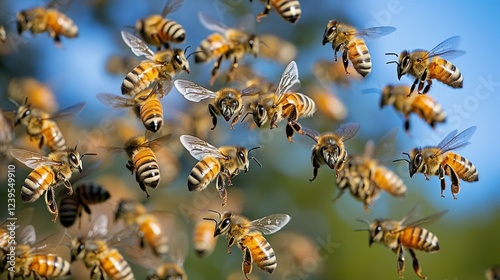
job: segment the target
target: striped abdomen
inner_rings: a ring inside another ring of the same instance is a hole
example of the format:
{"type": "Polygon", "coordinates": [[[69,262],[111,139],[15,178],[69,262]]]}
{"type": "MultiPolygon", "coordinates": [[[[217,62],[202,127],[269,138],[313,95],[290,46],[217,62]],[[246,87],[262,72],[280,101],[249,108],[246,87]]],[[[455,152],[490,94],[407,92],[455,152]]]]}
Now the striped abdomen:
{"type": "Polygon", "coordinates": [[[369,212],[368,206],[373,204],[373,201],[379,197],[380,193],[380,189],[376,187],[370,178],[369,170],[358,165],[352,165],[347,162],[347,167],[340,170],[336,178],[336,182],[338,187],[342,192],[345,188],[349,188],[351,195],[358,200],[363,202],[366,211],[369,212]]]}
{"type": "Polygon", "coordinates": [[[149,61],[142,62],[130,72],[126,76],[121,86],[121,90],[123,95],[135,96],[137,94],[147,89],[153,82],[157,81],[160,75],[160,70],[157,64],[153,62],[149,61]]]}
{"type": "Polygon", "coordinates": [[[75,222],[78,216],[79,211],[81,206],[79,198],[74,194],[72,195],[66,195],[62,197],[59,203],[59,212],[60,220],[61,224],[65,227],[69,227],[73,225],[75,222]]]}
{"type": "Polygon", "coordinates": [[[441,165],[449,165],[457,174],[459,178],[465,181],[469,182],[473,182],[478,181],[478,172],[476,168],[469,160],[462,156],[458,154],[450,152],[446,154],[444,159],[441,165]]]}
{"type": "Polygon", "coordinates": [[[272,273],[276,269],[277,265],[276,257],[274,251],[271,246],[263,236],[260,232],[252,231],[242,239],[239,243],[240,249],[248,248],[250,251],[252,256],[253,262],[257,264],[258,267],[267,272],[272,273]]]}
{"type": "Polygon", "coordinates": [[[163,121],[163,109],[160,100],[157,95],[153,93],[150,97],[141,103],[139,111],[140,117],[146,129],[153,132],[157,132],[162,127],[163,121]]]}
{"type": "Polygon", "coordinates": [[[46,190],[54,184],[56,179],[53,171],[50,166],[42,166],[33,170],[28,176],[25,180],[21,190],[21,194],[23,202],[33,202],[37,200],[46,190]]]}
{"type": "Polygon", "coordinates": [[[352,62],[353,66],[358,73],[364,77],[370,73],[372,65],[371,58],[367,47],[364,41],[360,38],[356,38],[350,41],[348,45],[348,59],[352,62]]]}
{"type": "Polygon", "coordinates": [[[120,253],[117,249],[113,248],[104,252],[100,254],[99,258],[100,266],[109,277],[114,280],[130,280],[135,279],[133,272],[128,263],[120,253]]]}
{"type": "Polygon", "coordinates": [[[450,62],[439,57],[434,57],[430,63],[428,68],[429,70],[429,78],[432,79],[434,78],[443,83],[451,87],[456,88],[463,88],[463,78],[461,73],[457,67],[450,62]]]}
{"type": "Polygon", "coordinates": [[[400,177],[390,170],[383,166],[377,166],[373,173],[373,180],[377,187],[388,192],[389,193],[394,196],[405,196],[407,187],[406,186],[400,177]]]}
{"type": "Polygon", "coordinates": [[[292,23],[295,23],[300,18],[301,14],[301,9],[300,4],[298,0],[272,0],[271,3],[275,10],[286,20],[292,23]]]}
{"type": "Polygon", "coordinates": [[[44,255],[32,255],[27,257],[28,265],[28,269],[24,268],[24,276],[30,276],[32,272],[36,272],[39,276],[44,277],[61,277],[65,276],[70,275],[70,268],[71,266],[69,262],[65,260],[61,257],[57,255],[51,254],[44,255]]]}
{"type": "Polygon", "coordinates": [[[75,191],[77,196],[79,196],[82,201],[83,202],[88,205],[100,203],[105,201],[110,198],[110,193],[105,188],[100,185],[92,183],[83,183],[85,184],[78,185],[75,191]]]}
{"type": "Polygon", "coordinates": [[[145,241],[151,248],[156,255],[157,256],[162,258],[166,257],[169,250],[168,238],[161,225],[159,220],[153,215],[145,214],[141,216],[139,223],[139,231],[143,237],[145,241]]]}
{"type": "Polygon", "coordinates": [[[289,93],[286,98],[282,103],[283,105],[290,104],[294,104],[295,107],[297,111],[298,117],[298,118],[307,117],[313,115],[317,108],[315,102],[309,97],[303,94],[299,93],[289,93]]]}
{"type": "Polygon", "coordinates": [[[44,122],[48,122],[41,131],[41,134],[43,137],[44,144],[52,151],[58,151],[67,149],[66,143],[62,133],[57,125],[54,121],[46,120],[44,120],[44,122]]]}
{"type": "Polygon", "coordinates": [[[213,33],[201,42],[199,47],[197,47],[195,55],[195,62],[197,63],[206,62],[213,59],[221,56],[228,52],[230,48],[230,46],[224,36],[218,33],[213,33]]]}
{"type": "Polygon", "coordinates": [[[411,227],[403,230],[400,233],[399,239],[402,245],[409,248],[413,248],[424,251],[429,252],[439,251],[439,242],[437,237],[432,233],[426,229],[418,227],[411,227]]]}
{"type": "Polygon", "coordinates": [[[415,95],[415,99],[412,104],[412,111],[413,111],[429,124],[433,125],[436,123],[441,123],[445,122],[446,115],[441,105],[427,95],[415,95]]]}
{"type": "Polygon", "coordinates": [[[140,184],[142,183],[145,187],[149,187],[154,189],[158,186],[160,179],[160,173],[158,164],[154,152],[149,148],[143,147],[138,149],[133,153],[132,158],[133,165],[135,169],[136,174],[140,184]]]}
{"type": "Polygon", "coordinates": [[[51,34],[51,36],[57,34],[62,35],[69,38],[73,38],[78,36],[78,27],[74,24],[73,20],[68,17],[64,14],[56,10],[52,9],[48,9],[46,14],[47,18],[47,26],[49,32],[53,32],[56,34],[51,34]]]}
{"type": "Polygon", "coordinates": [[[183,27],[175,21],[163,18],[161,15],[152,15],[147,18],[137,22],[136,27],[137,30],[146,43],[159,47],[164,44],[172,42],[173,43],[180,43],[184,42],[186,37],[186,33],[183,27]]]}
{"type": "Polygon", "coordinates": [[[214,237],[214,226],[212,221],[204,220],[200,220],[202,221],[197,222],[194,228],[193,233],[193,247],[198,256],[203,257],[210,255],[215,247],[218,237],[218,236],[214,237]]]}
{"type": "Polygon", "coordinates": [[[199,161],[194,167],[188,177],[188,187],[189,191],[200,191],[204,189],[210,182],[214,180],[221,170],[221,165],[218,160],[211,157],[206,157],[199,161]]]}

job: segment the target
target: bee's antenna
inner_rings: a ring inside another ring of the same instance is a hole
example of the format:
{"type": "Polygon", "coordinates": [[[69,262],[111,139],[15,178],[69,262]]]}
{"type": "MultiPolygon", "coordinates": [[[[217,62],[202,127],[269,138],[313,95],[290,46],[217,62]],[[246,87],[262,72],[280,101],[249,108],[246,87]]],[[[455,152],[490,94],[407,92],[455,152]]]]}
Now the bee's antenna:
{"type": "MultiPolygon", "coordinates": [[[[359,218],[356,218],[356,221],[363,223],[369,226],[370,226],[370,222],[368,220],[359,218]]],[[[371,229],[367,228],[359,228],[361,229],[357,229],[353,230],[356,232],[363,231],[368,231],[371,229]]]]}
{"type": "Polygon", "coordinates": [[[218,214],[219,220],[217,220],[213,218],[203,218],[203,220],[210,220],[215,222],[216,224],[216,228],[219,222],[222,218],[222,217],[221,213],[215,210],[208,209],[208,211],[213,212],[218,214]]]}
{"type": "MultiPolygon", "coordinates": [[[[254,157],[250,157],[250,159],[253,159],[259,166],[260,167],[262,168],[262,166],[260,162],[254,157]]],[[[261,146],[257,146],[255,147],[254,147],[248,150],[248,154],[249,153],[253,150],[255,150],[261,148],[261,146]]]]}
{"type": "Polygon", "coordinates": [[[92,155],[97,155],[97,153],[85,153],[80,156],[80,161],[85,155],[89,156],[92,155]]]}
{"type": "MultiPolygon", "coordinates": [[[[409,165],[410,163],[411,162],[407,159],[401,158],[403,159],[399,159],[393,160],[393,162],[406,161],[409,165]]],[[[401,154],[408,156],[409,159],[410,157],[409,153],[404,152],[401,154]]]]}
{"type": "Polygon", "coordinates": [[[397,57],[398,57],[398,54],[396,53],[385,53],[385,55],[393,55],[397,57]]]}
{"type": "Polygon", "coordinates": [[[396,61],[388,61],[390,62],[386,62],[386,64],[392,64],[393,63],[398,65],[400,64],[396,61]]]}
{"type": "Polygon", "coordinates": [[[18,108],[20,107],[20,105],[19,102],[18,104],[16,100],[10,97],[7,99],[12,103],[18,108]]]}
{"type": "Polygon", "coordinates": [[[253,112],[248,111],[243,117],[240,122],[243,122],[245,118],[249,115],[253,115],[253,112]]]}
{"type": "MultiPolygon", "coordinates": [[[[202,53],[202,51],[196,51],[191,53],[185,58],[188,59],[189,59],[190,56],[197,53],[202,53]]],[[[187,49],[191,46],[187,46],[189,47],[186,47],[185,52],[186,54],[187,49]]]]}

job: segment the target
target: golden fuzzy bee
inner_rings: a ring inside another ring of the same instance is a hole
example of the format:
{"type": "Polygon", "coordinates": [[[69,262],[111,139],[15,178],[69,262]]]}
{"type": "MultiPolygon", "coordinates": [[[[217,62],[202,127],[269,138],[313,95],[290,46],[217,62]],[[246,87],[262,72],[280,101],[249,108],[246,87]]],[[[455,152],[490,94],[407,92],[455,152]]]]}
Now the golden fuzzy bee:
{"type": "Polygon", "coordinates": [[[313,178],[309,179],[312,182],[316,177],[320,166],[324,164],[328,165],[330,169],[335,170],[337,177],[339,171],[344,167],[344,163],[347,158],[348,154],[344,146],[344,142],[354,137],[359,129],[359,125],[354,123],[342,124],[335,132],[328,132],[320,133],[312,129],[304,127],[303,129],[303,133],[313,139],[316,143],[312,149],[311,160],[313,167],[313,178]]]}
{"type": "Polygon", "coordinates": [[[24,181],[21,191],[21,197],[24,202],[35,202],[41,195],[45,193],[45,200],[48,211],[54,215],[53,222],[56,222],[58,217],[58,210],[55,197],[55,188],[62,184],[69,190],[68,194],[70,195],[74,192],[70,180],[74,171],[83,172],[82,159],[85,155],[96,155],[92,153],[87,153],[80,155],[77,150],[77,145],[75,148],[62,151],[58,151],[50,153],[46,156],[30,151],[18,149],[11,149],[11,155],[16,159],[30,168],[34,169],[24,181]]]}
{"type": "MultiPolygon", "coordinates": [[[[301,15],[301,8],[299,0],[261,0],[261,2],[266,2],[266,4],[263,12],[257,15],[257,21],[261,21],[261,18],[266,17],[269,13],[272,6],[282,18],[292,23],[296,23],[299,19],[301,15]]],[[[249,1],[252,2],[252,0],[249,1]]]]}
{"type": "Polygon", "coordinates": [[[347,117],[348,111],[347,107],[342,101],[337,94],[336,94],[327,87],[315,86],[307,88],[307,91],[310,96],[314,100],[317,107],[317,111],[328,121],[339,122],[343,120],[347,117]]]}
{"type": "Polygon", "coordinates": [[[226,87],[214,92],[199,85],[193,82],[178,79],[174,83],[177,90],[188,100],[195,102],[199,102],[204,99],[208,98],[213,99],[213,103],[208,105],[209,112],[211,116],[213,125],[212,130],[217,126],[217,116],[223,116],[226,122],[233,118],[230,124],[231,130],[238,121],[244,109],[243,97],[250,96],[257,94],[257,89],[251,86],[241,91],[235,88],[226,87]]]}
{"type": "Polygon", "coordinates": [[[286,214],[273,214],[256,220],[250,221],[245,217],[228,212],[220,213],[211,209],[211,211],[218,214],[218,219],[210,218],[203,218],[216,222],[214,237],[225,233],[228,244],[228,253],[230,253],[230,247],[236,243],[243,253],[242,270],[247,280],[252,270],[252,263],[255,262],[258,267],[269,273],[273,273],[277,266],[277,261],[274,251],[263,235],[267,235],[275,233],[285,226],[292,218],[286,214]]]}
{"type": "MultiPolygon", "coordinates": [[[[242,30],[235,28],[230,28],[221,22],[215,19],[210,17],[203,13],[199,13],[200,22],[208,29],[215,32],[202,41],[196,50],[195,57],[195,62],[198,63],[209,62],[207,61],[215,60],[214,66],[211,71],[211,76],[210,85],[212,85],[217,77],[221,62],[224,60],[229,60],[232,64],[228,72],[230,79],[234,70],[238,66],[238,62],[243,58],[245,54],[251,54],[255,57],[257,57],[259,53],[259,48],[260,39],[254,34],[249,34],[242,30]]],[[[249,24],[242,23],[242,26],[248,26],[249,24]]],[[[247,20],[245,16],[242,21],[247,20]]]]}
{"type": "Polygon", "coordinates": [[[298,51],[297,47],[293,43],[275,35],[271,34],[259,34],[259,40],[266,43],[260,44],[259,55],[264,58],[272,60],[284,65],[288,64],[289,62],[293,60],[297,57],[298,51]]]}
{"type": "Polygon", "coordinates": [[[356,219],[368,225],[369,237],[369,245],[377,242],[381,243],[396,253],[398,257],[397,270],[399,277],[402,278],[401,272],[404,271],[405,263],[404,252],[406,248],[410,252],[413,262],[413,267],[418,277],[425,279],[427,278],[421,274],[419,262],[414,251],[415,249],[427,252],[437,252],[440,248],[437,236],[426,229],[419,226],[435,221],[448,212],[448,209],[415,221],[408,219],[414,214],[416,207],[414,207],[404,218],[399,221],[386,219],[376,219],[370,223],[366,220],[356,219]]]}
{"type": "Polygon", "coordinates": [[[429,91],[432,84],[432,80],[435,79],[453,88],[463,88],[463,78],[461,73],[455,65],[443,58],[450,58],[460,56],[466,52],[454,49],[459,45],[461,39],[458,35],[445,40],[429,51],[419,49],[411,52],[407,50],[402,51],[399,55],[395,53],[386,53],[386,55],[394,55],[398,57],[398,61],[391,61],[386,63],[393,63],[397,64],[397,69],[398,79],[407,74],[415,78],[415,79],[407,95],[411,95],[418,83],[417,93],[425,93],[429,91]]]}
{"type": "Polygon", "coordinates": [[[199,161],[193,168],[188,178],[188,187],[189,191],[202,191],[215,179],[216,188],[220,196],[223,200],[223,206],[227,201],[227,195],[225,187],[227,180],[230,187],[232,185],[231,178],[239,174],[241,170],[248,172],[250,159],[255,160],[258,165],[261,166],[259,162],[253,157],[249,157],[249,152],[260,147],[255,147],[248,150],[240,146],[224,146],[217,148],[206,142],[196,137],[188,135],[180,135],[180,142],[191,155],[199,161]]]}
{"type": "Polygon", "coordinates": [[[121,91],[123,95],[129,95],[133,97],[137,94],[143,91],[152,86],[159,90],[165,95],[170,90],[173,77],[183,71],[189,72],[190,70],[188,61],[184,51],[180,49],[168,49],[154,53],[146,44],[146,43],[132,34],[126,31],[122,31],[121,34],[123,40],[136,56],[145,56],[146,60],[143,61],[130,72],[126,76],[121,86],[121,91]]]}
{"type": "Polygon", "coordinates": [[[67,149],[66,142],[58,126],[54,120],[63,117],[73,116],[79,113],[85,105],[85,103],[79,103],[77,104],[52,114],[46,112],[37,108],[33,108],[26,100],[24,105],[19,105],[16,113],[15,124],[16,126],[21,124],[25,126],[27,134],[29,135],[31,139],[39,140],[39,146],[40,150],[44,145],[51,151],[63,151],[67,149]]]}
{"type": "Polygon", "coordinates": [[[161,14],[154,14],[142,19],[138,20],[136,24],[136,30],[141,36],[146,43],[157,47],[160,49],[162,45],[167,49],[169,49],[169,43],[181,43],[185,41],[186,37],[186,33],[183,27],[175,21],[165,18],[170,13],[174,12],[179,9],[183,2],[183,0],[168,0],[161,14]]]}
{"type": "Polygon", "coordinates": [[[469,140],[476,131],[476,126],[471,126],[457,135],[457,129],[451,132],[436,146],[429,146],[422,148],[418,147],[413,149],[408,153],[402,153],[410,159],[399,159],[395,161],[406,161],[409,165],[409,173],[411,178],[417,172],[423,173],[426,179],[429,180],[428,176],[437,175],[441,182],[441,197],[444,197],[444,191],[446,187],[445,179],[445,175],[449,176],[452,184],[451,191],[453,198],[457,199],[455,195],[459,193],[460,189],[459,180],[461,179],[467,182],[474,182],[478,181],[478,172],[475,166],[469,160],[453,151],[469,144],[469,140]]]}
{"type": "Polygon", "coordinates": [[[331,43],[334,51],[334,58],[337,62],[337,53],[339,50],[342,54],[342,59],[344,67],[346,73],[349,74],[347,70],[349,60],[350,60],[354,68],[363,77],[367,76],[371,71],[372,65],[371,56],[363,38],[364,37],[374,39],[384,36],[395,31],[396,28],[388,26],[375,27],[359,30],[347,24],[334,20],[330,20],[327,25],[324,34],[322,44],[331,43]]]}
{"type": "Polygon", "coordinates": [[[408,92],[410,91],[410,87],[401,85],[399,86],[388,85],[382,89],[382,95],[380,105],[382,107],[389,105],[393,105],[394,109],[402,113],[405,119],[404,127],[407,132],[410,128],[409,116],[413,113],[417,115],[433,128],[434,128],[437,123],[444,123],[446,120],[446,114],[441,105],[428,95],[414,95],[408,96],[408,92]]]}

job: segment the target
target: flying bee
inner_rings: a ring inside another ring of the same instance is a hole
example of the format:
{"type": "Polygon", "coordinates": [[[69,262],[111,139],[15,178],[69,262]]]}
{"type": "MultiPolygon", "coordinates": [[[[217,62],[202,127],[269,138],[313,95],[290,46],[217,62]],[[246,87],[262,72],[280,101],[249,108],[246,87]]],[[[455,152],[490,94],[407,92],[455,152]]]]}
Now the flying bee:
{"type": "Polygon", "coordinates": [[[350,74],[347,70],[349,59],[357,72],[364,77],[371,73],[372,63],[370,54],[363,38],[368,38],[375,39],[394,32],[396,28],[388,26],[375,27],[359,30],[347,24],[334,20],[330,20],[327,25],[324,34],[322,44],[331,43],[334,51],[334,60],[337,61],[337,53],[338,51],[342,52],[342,60],[346,74],[350,74]]]}
{"type": "Polygon", "coordinates": [[[77,169],[80,173],[83,171],[82,158],[86,155],[97,155],[93,153],[85,153],[80,155],[75,145],[75,148],[62,151],[51,152],[46,156],[30,151],[18,149],[12,149],[10,153],[13,157],[33,170],[24,181],[21,191],[21,197],[24,202],[35,202],[41,195],[45,193],[45,201],[49,212],[54,215],[53,222],[56,222],[58,217],[58,210],[55,195],[55,188],[62,184],[69,190],[68,194],[72,196],[73,189],[69,180],[77,169]]]}
{"type": "Polygon", "coordinates": [[[123,95],[127,95],[134,96],[139,93],[154,85],[157,90],[161,90],[165,95],[170,90],[173,77],[183,71],[185,71],[189,74],[190,69],[188,60],[189,56],[185,58],[185,51],[178,49],[168,49],[154,53],[146,44],[146,43],[132,34],[126,31],[122,31],[121,34],[124,41],[131,49],[136,56],[145,56],[146,60],[143,61],[130,72],[126,76],[121,86],[121,91],[123,95]]]}
{"type": "Polygon", "coordinates": [[[454,49],[459,45],[461,39],[458,35],[447,39],[436,46],[436,47],[429,51],[419,49],[411,52],[407,50],[402,51],[399,55],[395,53],[386,53],[386,55],[394,55],[398,57],[398,61],[391,61],[386,64],[393,63],[397,64],[397,69],[398,79],[407,74],[415,78],[408,95],[410,95],[418,84],[417,92],[425,94],[429,91],[432,84],[432,80],[435,79],[453,88],[463,88],[463,78],[461,73],[455,65],[443,58],[456,58],[466,52],[454,49]]]}
{"type": "Polygon", "coordinates": [[[413,113],[416,114],[433,128],[435,127],[436,123],[444,123],[446,120],[446,115],[441,105],[428,95],[414,95],[408,96],[408,94],[410,87],[401,85],[399,86],[388,85],[382,89],[382,96],[380,106],[381,107],[388,105],[392,105],[395,109],[403,114],[405,119],[404,128],[408,132],[410,128],[409,116],[413,113]]]}
{"type": "Polygon", "coordinates": [[[291,42],[272,34],[259,34],[259,40],[264,43],[260,44],[259,55],[264,58],[276,61],[281,64],[285,65],[296,58],[298,51],[296,46],[291,42]]]}
{"type": "Polygon", "coordinates": [[[324,164],[328,165],[329,168],[336,171],[336,176],[338,176],[338,172],[344,167],[344,163],[348,155],[346,148],[345,150],[344,142],[355,136],[359,129],[359,125],[354,123],[342,124],[335,132],[328,132],[320,133],[314,130],[303,127],[303,133],[313,139],[316,143],[312,149],[311,160],[313,167],[313,178],[309,179],[312,182],[316,177],[320,166],[324,164]]]}
{"type": "Polygon", "coordinates": [[[193,168],[187,180],[189,191],[202,191],[215,179],[216,188],[220,196],[223,200],[223,206],[227,201],[227,195],[225,185],[227,180],[230,187],[232,185],[231,178],[239,174],[241,170],[248,172],[250,159],[255,160],[258,165],[261,166],[255,157],[247,157],[251,151],[261,147],[255,147],[248,150],[240,146],[224,146],[217,148],[206,142],[196,137],[188,135],[180,135],[180,142],[191,155],[199,161],[193,168]]]}
{"type": "Polygon", "coordinates": [[[162,45],[165,46],[165,49],[169,49],[169,43],[181,43],[185,41],[186,37],[186,33],[183,27],[175,21],[165,18],[168,14],[178,10],[181,6],[184,0],[168,0],[161,14],[155,14],[151,15],[146,18],[138,20],[136,24],[136,30],[141,36],[146,43],[157,47],[160,49],[162,45]]]}
{"type": "Polygon", "coordinates": [[[426,179],[429,180],[428,176],[437,175],[441,182],[441,197],[444,197],[444,191],[446,187],[445,179],[445,175],[449,176],[452,184],[451,191],[453,198],[457,199],[455,195],[459,193],[460,189],[459,183],[459,179],[469,182],[474,182],[478,181],[478,172],[475,166],[469,160],[453,151],[465,146],[469,144],[469,140],[476,131],[476,126],[471,126],[457,135],[457,129],[451,132],[436,146],[429,146],[422,148],[418,147],[414,148],[408,153],[402,153],[410,159],[399,159],[394,161],[406,161],[409,165],[409,173],[411,178],[417,172],[423,173],[426,179]]]}
{"type": "Polygon", "coordinates": [[[258,267],[269,273],[273,273],[277,266],[277,261],[274,251],[263,235],[267,235],[275,233],[285,226],[292,218],[286,214],[273,214],[256,220],[250,221],[245,217],[228,212],[221,213],[213,210],[208,210],[218,214],[218,219],[210,218],[203,218],[216,222],[215,228],[214,237],[225,233],[228,244],[228,253],[230,253],[230,247],[236,243],[243,253],[242,270],[247,280],[252,270],[252,262],[255,262],[258,267]]]}
{"type": "Polygon", "coordinates": [[[85,105],[85,103],[79,103],[77,104],[52,114],[46,112],[37,108],[33,108],[26,99],[24,104],[19,106],[16,113],[15,126],[22,124],[26,127],[26,131],[31,139],[39,140],[39,147],[41,150],[44,145],[52,152],[57,151],[63,151],[67,149],[66,142],[59,127],[54,120],[63,117],[73,116],[79,113],[85,105]]]}
{"type": "Polygon", "coordinates": [[[178,79],[174,83],[177,90],[188,100],[195,102],[199,102],[204,99],[209,98],[214,99],[212,104],[208,105],[209,112],[212,118],[213,127],[210,129],[215,129],[217,122],[217,116],[223,116],[226,122],[233,118],[230,124],[231,130],[238,121],[244,109],[243,97],[257,94],[257,89],[251,86],[241,91],[235,88],[226,87],[214,92],[199,85],[193,82],[178,79]]]}
{"type": "MultiPolygon", "coordinates": [[[[301,15],[301,8],[299,0],[261,0],[261,2],[266,2],[266,4],[263,12],[258,15],[256,19],[260,22],[261,19],[269,14],[271,7],[275,9],[282,18],[292,23],[296,23],[299,19],[301,15]]],[[[252,2],[252,0],[249,1],[252,2]]]]}
{"type": "Polygon", "coordinates": [[[315,102],[318,112],[322,114],[327,120],[332,121],[339,122],[343,120],[347,117],[348,111],[346,106],[336,94],[326,87],[315,87],[317,86],[308,88],[308,92],[309,94],[315,102]]]}
{"type": "MultiPolygon", "coordinates": [[[[238,65],[238,62],[243,58],[245,54],[251,54],[255,57],[258,57],[260,46],[259,48],[260,39],[254,34],[249,34],[242,30],[235,28],[230,28],[221,22],[215,19],[210,17],[203,13],[199,13],[200,22],[208,29],[215,32],[202,41],[196,50],[195,57],[195,62],[200,63],[207,62],[211,60],[216,60],[211,71],[211,76],[210,85],[212,85],[217,77],[221,62],[224,60],[229,60],[232,64],[228,72],[231,80],[233,72],[238,65]]],[[[242,18],[248,21],[246,17],[242,18]]],[[[250,24],[246,24],[247,28],[250,24]]]]}
{"type": "Polygon", "coordinates": [[[448,209],[415,221],[409,221],[409,218],[413,213],[417,207],[414,207],[404,218],[399,221],[384,219],[376,219],[371,223],[362,219],[357,219],[358,221],[368,224],[368,229],[361,229],[369,231],[369,243],[370,245],[376,242],[380,242],[397,254],[398,258],[397,267],[397,271],[400,278],[402,278],[401,272],[404,271],[405,261],[404,254],[405,248],[410,252],[413,262],[413,267],[418,277],[426,279],[421,273],[419,263],[414,250],[419,250],[427,252],[437,252],[440,248],[437,236],[426,229],[419,226],[435,221],[448,212],[448,209]]]}
{"type": "Polygon", "coordinates": [[[49,113],[53,113],[57,110],[58,104],[56,97],[54,93],[49,86],[41,82],[36,79],[29,77],[24,77],[22,78],[14,78],[10,80],[8,87],[8,94],[9,98],[13,100],[18,104],[23,104],[26,100],[29,100],[31,106],[42,110],[49,113]]]}
{"type": "Polygon", "coordinates": [[[7,116],[4,111],[0,109],[0,158],[5,158],[7,155],[7,151],[11,148],[12,144],[13,141],[15,137],[14,132],[14,122],[10,119],[7,116]]]}

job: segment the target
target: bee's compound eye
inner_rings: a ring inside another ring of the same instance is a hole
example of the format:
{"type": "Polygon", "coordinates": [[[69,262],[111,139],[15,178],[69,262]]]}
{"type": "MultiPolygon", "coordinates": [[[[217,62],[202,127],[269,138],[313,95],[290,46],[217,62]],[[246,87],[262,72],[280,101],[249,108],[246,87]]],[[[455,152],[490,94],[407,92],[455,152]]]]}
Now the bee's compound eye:
{"type": "Polygon", "coordinates": [[[245,158],[245,157],[244,153],[240,151],[239,153],[238,151],[238,156],[243,162],[245,158]]]}
{"type": "Polygon", "coordinates": [[[419,167],[421,165],[422,161],[422,159],[423,159],[421,154],[418,154],[415,158],[414,163],[415,167],[419,167]]]}
{"type": "Polygon", "coordinates": [[[181,64],[182,64],[182,61],[180,55],[176,54],[178,55],[175,55],[175,59],[174,57],[176,63],[181,64]]]}
{"type": "Polygon", "coordinates": [[[259,116],[262,116],[264,114],[264,110],[265,111],[263,106],[261,105],[260,104],[257,108],[257,112],[259,116]]]}

